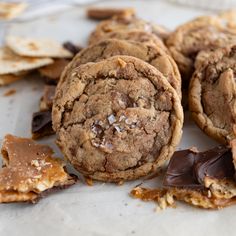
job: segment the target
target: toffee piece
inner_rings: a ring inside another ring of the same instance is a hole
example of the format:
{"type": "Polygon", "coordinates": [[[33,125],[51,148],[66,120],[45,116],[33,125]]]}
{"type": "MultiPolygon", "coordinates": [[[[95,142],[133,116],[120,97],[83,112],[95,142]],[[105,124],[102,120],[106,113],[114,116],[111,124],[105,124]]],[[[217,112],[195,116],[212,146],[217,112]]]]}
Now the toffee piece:
{"type": "Polygon", "coordinates": [[[65,170],[65,164],[62,160],[52,157],[53,151],[49,146],[36,144],[30,139],[20,138],[10,135],[6,135],[4,139],[1,152],[3,157],[3,166],[0,172],[0,203],[21,202],[25,201],[34,203],[47,192],[52,189],[59,188],[63,188],[71,185],[75,183],[77,179],[73,176],[70,176],[65,170]]]}
{"type": "Polygon", "coordinates": [[[150,189],[139,187],[134,188],[131,192],[131,196],[147,201],[153,201],[157,202],[159,207],[163,209],[169,206],[174,207],[175,205],[175,200],[183,201],[191,205],[208,209],[219,209],[236,203],[236,191],[235,172],[235,168],[233,162],[235,154],[234,144],[231,149],[222,145],[203,152],[198,152],[192,149],[179,151],[175,152],[170,161],[163,182],[164,188],[150,189]]]}

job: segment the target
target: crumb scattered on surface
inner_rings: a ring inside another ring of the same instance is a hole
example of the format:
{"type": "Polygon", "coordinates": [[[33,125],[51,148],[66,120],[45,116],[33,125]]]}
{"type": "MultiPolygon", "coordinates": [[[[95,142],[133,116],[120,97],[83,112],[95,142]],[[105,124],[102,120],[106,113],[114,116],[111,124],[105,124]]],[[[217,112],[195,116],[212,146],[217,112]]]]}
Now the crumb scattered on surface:
{"type": "Polygon", "coordinates": [[[4,93],[4,96],[11,96],[15,94],[16,93],[16,89],[12,89],[8,90],[8,91],[4,93]]]}

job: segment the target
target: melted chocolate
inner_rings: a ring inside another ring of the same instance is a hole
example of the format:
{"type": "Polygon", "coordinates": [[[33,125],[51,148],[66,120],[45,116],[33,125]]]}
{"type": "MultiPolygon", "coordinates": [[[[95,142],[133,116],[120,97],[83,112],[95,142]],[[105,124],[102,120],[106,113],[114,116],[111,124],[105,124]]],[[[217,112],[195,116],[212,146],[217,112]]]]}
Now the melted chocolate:
{"type": "Polygon", "coordinates": [[[230,149],[222,145],[204,152],[194,152],[190,150],[184,150],[175,152],[168,166],[166,174],[164,180],[164,185],[170,187],[200,188],[204,188],[204,179],[206,176],[218,179],[233,179],[235,171],[233,163],[232,154],[230,149]]]}

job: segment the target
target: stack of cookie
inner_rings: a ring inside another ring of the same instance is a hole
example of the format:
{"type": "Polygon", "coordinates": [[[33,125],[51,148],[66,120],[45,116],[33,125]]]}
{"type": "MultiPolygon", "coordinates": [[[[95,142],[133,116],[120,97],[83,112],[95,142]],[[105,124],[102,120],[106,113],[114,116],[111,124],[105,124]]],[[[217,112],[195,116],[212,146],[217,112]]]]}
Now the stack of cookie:
{"type": "MultiPolygon", "coordinates": [[[[185,201],[193,205],[208,208],[219,208],[235,203],[235,196],[234,192],[236,188],[234,179],[235,169],[233,163],[235,156],[235,145],[231,144],[232,150],[225,146],[221,146],[203,153],[193,150],[178,152],[172,157],[174,151],[180,140],[183,121],[182,104],[181,106],[182,91],[189,93],[189,102],[190,110],[196,122],[207,134],[226,145],[234,142],[236,116],[235,57],[236,32],[232,23],[225,16],[206,16],[195,19],[179,27],[172,34],[164,28],[142,20],[126,12],[98,24],[95,30],[89,37],[89,46],[76,55],[63,72],[57,88],[53,108],[53,127],[57,134],[57,142],[65,156],[81,174],[94,179],[114,182],[135,179],[156,172],[167,160],[171,159],[164,181],[165,188],[160,190],[135,189],[132,193],[135,197],[164,201],[166,205],[173,205],[173,198],[185,201]]],[[[102,18],[100,14],[94,14],[102,18]]]]}
{"type": "MultiPolygon", "coordinates": [[[[93,179],[112,182],[135,179],[156,172],[173,154],[181,138],[183,122],[183,110],[181,104],[181,77],[177,66],[164,43],[169,33],[165,28],[140,19],[126,12],[99,23],[89,39],[89,46],[76,55],[63,72],[56,90],[52,113],[53,127],[57,134],[57,143],[66,157],[80,173],[93,179]]],[[[100,14],[95,14],[102,18],[106,17],[100,14]]]]}
{"type": "Polygon", "coordinates": [[[166,43],[181,72],[183,89],[188,92],[189,106],[193,118],[201,129],[210,136],[223,144],[227,144],[236,137],[235,131],[236,117],[236,97],[235,72],[236,58],[235,54],[236,36],[236,30],[231,11],[230,15],[224,14],[217,16],[206,16],[195,19],[177,28],[168,38],[166,43]]]}

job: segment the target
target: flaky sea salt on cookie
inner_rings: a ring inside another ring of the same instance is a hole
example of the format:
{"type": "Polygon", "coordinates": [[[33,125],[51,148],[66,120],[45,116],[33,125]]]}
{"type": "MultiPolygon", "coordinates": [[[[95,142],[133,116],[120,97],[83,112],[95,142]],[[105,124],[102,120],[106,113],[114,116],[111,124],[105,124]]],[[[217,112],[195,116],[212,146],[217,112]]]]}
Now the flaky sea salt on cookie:
{"type": "Polygon", "coordinates": [[[63,73],[54,98],[52,114],[53,126],[57,134],[57,143],[65,156],[79,172],[88,178],[105,181],[116,182],[135,179],[155,172],[170,158],[181,138],[183,119],[182,109],[179,97],[164,75],[151,65],[137,58],[130,56],[118,55],[95,63],[89,62],[74,68],[67,66],[63,73]]]}
{"type": "Polygon", "coordinates": [[[24,71],[26,71],[38,68],[53,63],[53,60],[49,58],[30,58],[24,57],[17,55],[10,50],[10,49],[6,47],[2,47],[1,49],[0,47],[0,75],[13,74],[24,71]]]}
{"type": "Polygon", "coordinates": [[[10,2],[0,2],[0,19],[11,19],[16,17],[20,14],[26,9],[27,5],[26,3],[16,2],[8,3],[10,2]]]}
{"type": "Polygon", "coordinates": [[[22,56],[35,57],[42,57],[63,58],[70,58],[73,56],[72,53],[65,49],[61,44],[56,41],[49,39],[37,39],[29,38],[14,36],[8,36],[6,40],[6,45],[11,49],[17,54],[22,56]]]}

